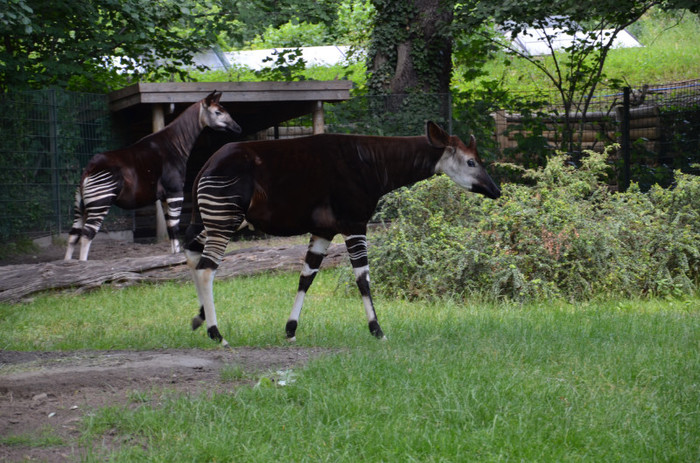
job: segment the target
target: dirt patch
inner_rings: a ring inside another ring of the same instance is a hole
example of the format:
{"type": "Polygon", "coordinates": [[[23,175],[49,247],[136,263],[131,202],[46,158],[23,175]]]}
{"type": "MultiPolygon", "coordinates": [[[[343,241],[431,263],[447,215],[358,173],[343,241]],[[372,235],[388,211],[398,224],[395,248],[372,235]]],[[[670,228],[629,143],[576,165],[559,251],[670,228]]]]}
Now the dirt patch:
{"type": "MultiPolygon", "coordinates": [[[[170,253],[170,242],[150,243],[137,243],[106,238],[99,235],[90,250],[89,260],[110,260],[127,257],[137,257],[163,255],[170,253]]],[[[5,256],[0,259],[0,266],[27,264],[35,264],[63,260],[66,250],[66,244],[57,239],[54,243],[44,247],[36,247],[32,252],[5,256]]],[[[76,259],[79,250],[73,255],[76,259]]]]}
{"type": "MultiPolygon", "coordinates": [[[[37,461],[59,462],[80,460],[85,451],[78,443],[81,422],[84,417],[98,409],[106,406],[149,403],[156,406],[165,397],[171,397],[175,394],[192,395],[232,392],[243,384],[253,384],[263,375],[274,379],[279,371],[302,367],[310,358],[329,352],[319,348],[300,348],[292,346],[279,348],[243,348],[210,350],[176,349],[149,351],[109,351],[31,352],[0,351],[0,435],[5,440],[12,436],[26,437],[47,435],[61,440],[61,445],[35,446],[0,444],[0,462],[37,461]],[[221,374],[227,370],[245,373],[232,375],[221,374]]],[[[109,436],[105,436],[105,443],[110,441],[109,436]]]]}

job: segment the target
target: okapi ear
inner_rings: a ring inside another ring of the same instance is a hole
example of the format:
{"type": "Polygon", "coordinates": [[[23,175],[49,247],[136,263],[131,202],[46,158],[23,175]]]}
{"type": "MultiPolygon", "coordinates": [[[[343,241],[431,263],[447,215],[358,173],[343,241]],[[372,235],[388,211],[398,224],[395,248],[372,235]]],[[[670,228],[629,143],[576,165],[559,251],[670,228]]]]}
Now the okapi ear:
{"type": "Polygon", "coordinates": [[[429,144],[434,147],[439,148],[446,148],[449,144],[449,134],[432,121],[428,121],[426,125],[426,134],[429,144]]]}
{"type": "Polygon", "coordinates": [[[215,89],[214,91],[205,98],[205,103],[208,107],[209,106],[214,103],[218,103],[221,97],[221,92],[217,94],[215,89]]]}
{"type": "Polygon", "coordinates": [[[471,150],[476,150],[476,140],[474,135],[472,134],[470,137],[470,141],[468,147],[471,150]]]}

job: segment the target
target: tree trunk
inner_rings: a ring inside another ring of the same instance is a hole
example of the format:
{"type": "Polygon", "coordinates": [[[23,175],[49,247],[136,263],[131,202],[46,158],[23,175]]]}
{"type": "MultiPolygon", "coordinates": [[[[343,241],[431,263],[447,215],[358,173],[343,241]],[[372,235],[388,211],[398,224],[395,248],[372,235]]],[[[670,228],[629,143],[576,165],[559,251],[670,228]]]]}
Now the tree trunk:
{"type": "Polygon", "coordinates": [[[451,28],[455,0],[410,0],[399,2],[392,0],[372,0],[376,10],[375,26],[369,51],[368,66],[370,73],[368,84],[371,93],[449,93],[452,66],[451,62],[452,46],[451,28]]]}

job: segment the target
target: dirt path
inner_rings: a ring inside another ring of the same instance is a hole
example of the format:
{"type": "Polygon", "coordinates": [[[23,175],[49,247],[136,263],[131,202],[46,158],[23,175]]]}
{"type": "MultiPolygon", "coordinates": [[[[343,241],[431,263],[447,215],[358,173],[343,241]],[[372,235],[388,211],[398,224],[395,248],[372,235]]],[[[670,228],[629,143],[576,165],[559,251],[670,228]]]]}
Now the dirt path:
{"type": "MultiPolygon", "coordinates": [[[[43,461],[51,462],[80,461],[87,450],[79,446],[80,426],[83,419],[95,410],[109,405],[132,404],[134,396],[155,406],[165,397],[174,394],[196,395],[232,391],[244,384],[253,384],[263,375],[274,379],[282,371],[300,367],[311,358],[326,353],[323,349],[290,347],[259,349],[251,348],[193,350],[37,352],[0,351],[0,462],[43,461]],[[7,439],[43,435],[58,437],[62,444],[44,446],[8,443],[7,439]],[[229,369],[244,372],[228,379],[220,373],[229,369]]],[[[144,281],[189,280],[189,273],[183,255],[168,255],[168,243],[146,245],[106,240],[94,243],[88,263],[62,262],[64,249],[60,246],[51,246],[33,254],[0,261],[0,302],[19,302],[37,292],[52,288],[79,291],[104,284],[125,285],[144,281]]],[[[286,240],[273,240],[252,243],[226,254],[216,278],[226,278],[266,271],[300,269],[307,246],[286,240]]],[[[345,246],[333,244],[322,266],[327,267],[347,262],[345,246]]],[[[111,447],[120,445],[109,435],[105,435],[102,444],[111,447]]],[[[89,449],[99,455],[102,448],[89,449]]]]}
{"type": "MultiPolygon", "coordinates": [[[[22,437],[47,435],[60,438],[63,444],[44,447],[0,444],[0,462],[43,461],[51,462],[80,461],[86,450],[78,445],[81,420],[95,410],[107,406],[132,404],[134,397],[138,397],[137,405],[145,403],[155,406],[164,398],[176,394],[193,395],[231,392],[243,384],[255,384],[262,375],[273,380],[285,377],[290,369],[300,367],[311,358],[326,353],[324,349],[291,347],[262,349],[246,348],[207,350],[108,351],[44,352],[0,351],[0,436],[4,439],[14,436],[22,437]],[[226,368],[240,372],[229,379],[220,373],[226,368]]],[[[119,445],[107,435],[104,439],[108,447],[119,445]]],[[[98,454],[105,449],[95,448],[90,450],[98,454]]]]}

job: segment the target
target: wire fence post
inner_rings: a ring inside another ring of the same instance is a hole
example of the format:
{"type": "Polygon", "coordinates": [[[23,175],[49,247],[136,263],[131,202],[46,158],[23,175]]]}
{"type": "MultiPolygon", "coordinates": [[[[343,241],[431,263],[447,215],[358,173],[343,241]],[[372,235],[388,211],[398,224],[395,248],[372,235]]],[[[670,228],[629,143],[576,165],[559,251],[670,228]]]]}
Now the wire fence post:
{"type": "Polygon", "coordinates": [[[59,161],[58,132],[57,103],[56,90],[52,88],[48,92],[48,107],[49,139],[49,145],[52,189],[53,190],[54,214],[57,230],[57,234],[61,233],[62,216],[61,211],[61,199],[59,169],[58,171],[59,161]]]}
{"type": "Polygon", "coordinates": [[[623,179],[621,187],[621,191],[625,191],[629,188],[631,176],[630,161],[631,163],[630,156],[631,147],[630,138],[630,87],[623,87],[623,102],[621,126],[621,146],[623,162],[623,179]]]}

